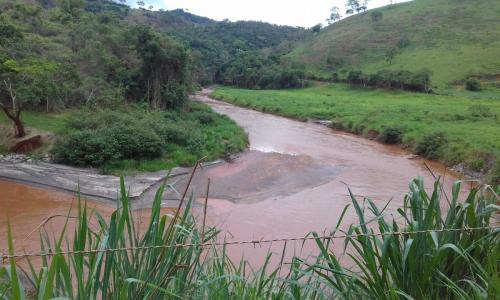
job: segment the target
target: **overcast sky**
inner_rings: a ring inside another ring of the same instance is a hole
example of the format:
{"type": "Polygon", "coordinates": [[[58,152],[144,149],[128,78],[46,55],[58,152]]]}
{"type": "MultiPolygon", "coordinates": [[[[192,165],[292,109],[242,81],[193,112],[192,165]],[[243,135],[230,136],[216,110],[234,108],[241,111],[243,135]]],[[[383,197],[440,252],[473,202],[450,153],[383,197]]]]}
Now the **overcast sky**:
{"type": "MultiPolygon", "coordinates": [[[[310,27],[320,22],[325,23],[325,19],[329,16],[329,11],[332,6],[338,6],[343,16],[345,11],[344,5],[347,0],[242,0],[143,0],[147,6],[152,5],[157,9],[161,8],[169,10],[180,8],[185,9],[194,14],[208,17],[217,20],[222,20],[226,18],[232,21],[243,20],[250,20],[263,21],[275,24],[308,27],[310,27]]],[[[368,8],[372,8],[389,4],[390,0],[369,0],[368,8]]],[[[132,6],[137,7],[135,3],[138,0],[127,0],[132,6]]],[[[393,0],[394,3],[401,2],[405,2],[405,0],[393,0]]]]}

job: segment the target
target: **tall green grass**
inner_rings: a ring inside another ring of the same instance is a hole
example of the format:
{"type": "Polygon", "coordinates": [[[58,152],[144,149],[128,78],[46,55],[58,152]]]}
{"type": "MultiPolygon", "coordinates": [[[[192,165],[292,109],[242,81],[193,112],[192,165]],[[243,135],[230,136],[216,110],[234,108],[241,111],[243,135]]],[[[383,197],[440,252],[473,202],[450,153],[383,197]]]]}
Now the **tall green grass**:
{"type": "Polygon", "coordinates": [[[389,130],[397,130],[403,146],[415,152],[420,152],[419,145],[424,145],[428,149],[419,154],[427,154],[429,158],[438,160],[450,166],[460,165],[471,171],[485,174],[489,182],[500,184],[500,174],[495,167],[496,161],[500,161],[500,102],[486,99],[473,98],[465,94],[458,96],[434,95],[395,91],[387,91],[372,89],[354,88],[344,84],[331,84],[302,89],[278,90],[246,90],[222,86],[218,87],[212,95],[216,98],[240,106],[300,120],[318,119],[332,121],[334,128],[366,136],[374,132],[384,133],[389,130]],[[446,142],[434,144],[426,142],[436,136],[443,136],[446,142]]]}
{"type": "MultiPolygon", "coordinates": [[[[359,201],[351,194],[352,204],[360,223],[349,225],[346,239],[325,239],[312,232],[318,246],[318,256],[313,262],[295,257],[286,265],[283,255],[277,267],[271,267],[271,253],[266,257],[260,268],[254,269],[244,260],[236,264],[228,259],[226,247],[202,247],[201,243],[214,243],[218,241],[218,229],[200,227],[191,213],[192,197],[186,201],[186,207],[172,215],[162,215],[160,209],[164,185],[156,193],[147,229],[138,229],[123,180],[119,207],[107,221],[95,211],[89,211],[84,200],[78,203],[77,222],[72,239],[68,237],[68,225],[64,226],[62,233],[56,238],[51,238],[49,232],[40,232],[41,252],[78,251],[73,254],[59,254],[43,257],[40,268],[31,260],[26,268],[20,268],[12,257],[0,270],[0,299],[255,299],[492,299],[500,293],[499,265],[499,229],[451,231],[444,230],[484,227],[492,226],[499,211],[498,196],[487,187],[474,188],[462,202],[460,198],[460,183],[456,182],[450,195],[444,195],[438,180],[431,194],[426,193],[422,180],[411,181],[410,188],[396,219],[369,199],[359,201]],[[355,264],[349,268],[331,251],[333,243],[342,242],[346,253],[355,264]],[[33,288],[25,290],[21,277],[27,277],[33,288]],[[128,251],[111,251],[118,248],[132,248],[128,251]],[[191,244],[186,247],[175,247],[180,244],[191,244]]],[[[342,222],[342,216],[332,231],[332,238],[339,234],[342,222]]],[[[9,254],[16,253],[9,227],[9,254]]]]}
{"type": "Polygon", "coordinates": [[[450,200],[441,189],[439,181],[435,182],[433,191],[430,195],[425,191],[423,181],[419,179],[410,183],[410,192],[405,196],[403,208],[398,209],[399,218],[387,217],[387,213],[377,207],[369,198],[360,204],[350,192],[353,206],[359,219],[359,224],[350,226],[347,232],[348,237],[344,243],[347,254],[354,263],[355,267],[350,269],[343,268],[337,257],[328,251],[328,244],[317,238],[317,244],[321,251],[318,262],[311,267],[340,298],[377,299],[488,299],[500,294],[500,279],[497,266],[500,258],[499,229],[486,229],[466,231],[467,228],[476,228],[489,227],[499,209],[498,198],[490,188],[473,189],[462,203],[459,199],[461,183],[457,182],[453,187],[450,200]],[[397,232],[408,232],[401,235],[397,232]]]}

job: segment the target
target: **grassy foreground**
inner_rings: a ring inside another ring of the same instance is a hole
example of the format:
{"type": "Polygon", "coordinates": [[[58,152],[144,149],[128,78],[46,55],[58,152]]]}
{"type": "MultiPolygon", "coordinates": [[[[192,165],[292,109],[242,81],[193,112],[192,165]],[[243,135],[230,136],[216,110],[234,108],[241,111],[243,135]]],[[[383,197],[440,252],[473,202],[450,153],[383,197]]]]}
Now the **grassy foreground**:
{"type": "Polygon", "coordinates": [[[249,90],[226,87],[218,87],[214,93],[214,97],[228,102],[258,110],[301,120],[314,119],[331,120],[335,128],[367,136],[373,130],[379,133],[382,141],[390,143],[400,143],[427,157],[440,160],[449,165],[464,163],[469,169],[489,174],[491,182],[500,180],[500,138],[500,101],[481,97],[473,98],[464,92],[457,96],[435,95],[416,93],[355,88],[342,84],[334,84],[303,89],[285,90],[249,90]]]}
{"type": "MultiPolygon", "coordinates": [[[[217,242],[218,229],[199,226],[190,211],[193,198],[189,199],[182,213],[178,210],[174,216],[161,215],[161,202],[164,186],[159,189],[154,201],[147,229],[142,235],[131,211],[131,204],[122,179],[119,206],[108,221],[93,211],[89,211],[83,201],[79,201],[74,237],[68,240],[66,225],[60,236],[52,238],[49,232],[40,232],[41,253],[56,252],[53,256],[43,257],[41,267],[36,267],[30,259],[28,269],[17,266],[16,259],[10,258],[0,268],[0,299],[266,299],[492,299],[500,293],[498,262],[500,258],[500,230],[487,227],[494,224],[494,217],[500,210],[496,204],[500,199],[487,187],[476,188],[464,199],[460,199],[460,181],[453,186],[445,213],[440,207],[445,201],[439,182],[435,182],[432,194],[426,194],[422,181],[418,179],[410,182],[410,190],[398,212],[398,223],[390,218],[369,199],[358,200],[351,193],[352,205],[359,219],[359,224],[351,224],[346,233],[339,230],[342,217],[332,229],[330,236],[348,234],[348,238],[325,240],[313,232],[318,248],[316,261],[304,261],[298,256],[274,268],[269,266],[271,254],[262,262],[263,268],[253,270],[245,260],[236,265],[228,259],[225,247],[199,245],[217,242]],[[352,268],[346,268],[330,250],[332,243],[343,243],[354,264],[352,268]],[[65,250],[86,252],[75,254],[56,253],[65,250]],[[134,248],[128,251],[109,251],[117,248],[134,248]],[[91,226],[91,219],[97,220],[97,226],[91,226]],[[460,230],[466,228],[484,228],[479,230],[460,230]],[[191,244],[185,247],[175,247],[180,244],[191,244]],[[407,234],[394,234],[403,231],[407,234]]],[[[15,253],[16,249],[9,229],[9,255],[15,253]]]]}

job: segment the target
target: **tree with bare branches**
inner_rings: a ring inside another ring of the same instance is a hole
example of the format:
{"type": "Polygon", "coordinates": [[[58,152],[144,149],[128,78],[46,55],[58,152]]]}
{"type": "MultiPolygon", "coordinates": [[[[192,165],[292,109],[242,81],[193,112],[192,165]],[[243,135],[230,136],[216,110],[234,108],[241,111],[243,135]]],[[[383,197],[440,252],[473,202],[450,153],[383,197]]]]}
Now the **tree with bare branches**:
{"type": "Polygon", "coordinates": [[[23,123],[21,120],[22,105],[18,102],[17,93],[15,89],[12,84],[11,80],[6,79],[2,81],[6,92],[6,96],[3,95],[1,96],[6,98],[0,100],[0,107],[4,112],[7,117],[14,123],[15,132],[15,136],[19,138],[25,136],[26,134],[25,128],[23,123]]]}

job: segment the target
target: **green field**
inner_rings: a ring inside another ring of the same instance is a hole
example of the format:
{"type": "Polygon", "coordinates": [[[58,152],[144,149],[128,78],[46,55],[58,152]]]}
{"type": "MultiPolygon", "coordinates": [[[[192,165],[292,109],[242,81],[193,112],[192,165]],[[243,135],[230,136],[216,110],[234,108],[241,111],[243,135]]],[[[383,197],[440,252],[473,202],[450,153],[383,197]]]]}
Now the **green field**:
{"type": "Polygon", "coordinates": [[[248,90],[225,87],[218,87],[214,93],[214,97],[237,105],[301,120],[313,119],[332,120],[335,128],[366,135],[371,129],[383,133],[390,129],[396,129],[401,132],[402,144],[414,149],[441,132],[446,141],[431,156],[449,165],[454,165],[463,162],[471,169],[477,171],[488,172],[497,179],[499,169],[492,167],[496,157],[499,157],[500,141],[500,101],[495,100],[467,97],[468,93],[463,93],[459,96],[433,95],[395,91],[388,91],[365,89],[355,89],[343,84],[335,84],[295,90],[248,90]]]}
{"type": "Polygon", "coordinates": [[[342,77],[350,70],[360,70],[369,74],[385,69],[415,71],[427,68],[432,74],[432,83],[441,90],[456,81],[462,81],[471,75],[484,76],[489,75],[493,78],[500,73],[500,62],[497,57],[500,52],[500,22],[498,21],[500,13],[500,1],[494,0],[468,1],[442,0],[415,0],[410,2],[379,8],[351,16],[333,24],[324,29],[310,41],[305,41],[286,56],[292,62],[303,66],[308,70],[324,77],[336,72],[342,77]],[[371,17],[374,11],[380,12],[382,16],[377,22],[371,17]],[[395,55],[391,62],[386,59],[388,51],[394,51],[395,55]]]}

